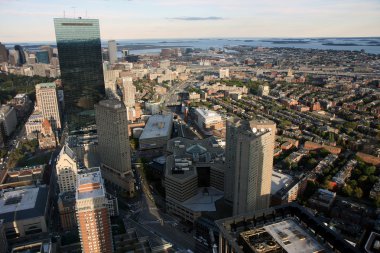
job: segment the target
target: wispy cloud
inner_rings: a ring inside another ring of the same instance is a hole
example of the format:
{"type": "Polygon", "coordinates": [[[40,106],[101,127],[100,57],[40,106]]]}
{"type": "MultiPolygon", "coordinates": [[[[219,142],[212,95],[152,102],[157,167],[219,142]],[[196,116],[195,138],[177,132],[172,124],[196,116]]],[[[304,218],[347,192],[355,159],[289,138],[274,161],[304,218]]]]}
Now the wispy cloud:
{"type": "Polygon", "coordinates": [[[216,16],[202,17],[191,16],[189,17],[177,17],[169,18],[167,19],[175,20],[192,21],[199,21],[216,20],[223,20],[226,18],[216,16]]]}

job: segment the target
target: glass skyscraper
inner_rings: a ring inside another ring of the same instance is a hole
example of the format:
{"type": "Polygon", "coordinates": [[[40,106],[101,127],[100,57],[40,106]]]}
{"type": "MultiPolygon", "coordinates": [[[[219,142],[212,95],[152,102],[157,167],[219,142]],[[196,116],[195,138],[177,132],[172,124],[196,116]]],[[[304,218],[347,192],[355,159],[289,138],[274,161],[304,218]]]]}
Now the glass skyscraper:
{"type": "Polygon", "coordinates": [[[101,44],[100,38],[99,23],[98,19],[55,18],[54,22],[61,74],[62,84],[64,88],[64,93],[66,117],[70,131],[77,130],[90,125],[95,124],[94,104],[98,103],[105,96],[105,92],[102,63],[101,44]]]}

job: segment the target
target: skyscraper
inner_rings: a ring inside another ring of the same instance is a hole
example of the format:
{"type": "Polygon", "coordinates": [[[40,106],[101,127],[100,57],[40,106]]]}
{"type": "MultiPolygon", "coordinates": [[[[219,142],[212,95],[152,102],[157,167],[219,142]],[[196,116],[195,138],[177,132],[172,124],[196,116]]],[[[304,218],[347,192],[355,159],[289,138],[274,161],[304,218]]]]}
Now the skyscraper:
{"type": "Polygon", "coordinates": [[[136,88],[133,83],[133,81],[131,77],[125,77],[124,76],[122,85],[123,101],[125,106],[128,107],[134,107],[135,105],[135,98],[136,88]]]}
{"type": "Polygon", "coordinates": [[[6,49],[5,45],[4,45],[0,43],[0,63],[5,62],[9,61],[8,60],[8,54],[9,54],[7,49],[6,49]]]}
{"type": "Polygon", "coordinates": [[[26,58],[25,53],[23,49],[20,45],[15,45],[14,48],[18,54],[18,60],[17,64],[20,66],[21,66],[26,63],[26,58]]]}
{"type": "Polygon", "coordinates": [[[78,163],[77,158],[74,152],[68,145],[64,145],[57,158],[56,167],[56,171],[58,184],[61,195],[66,192],[75,191],[76,189],[76,183],[78,171],[78,163]]]}
{"type": "MultiPolygon", "coordinates": [[[[127,109],[121,101],[114,99],[116,100],[104,100],[99,102],[99,104],[95,105],[98,140],[98,152],[100,156],[102,165],[119,176],[123,176],[131,171],[130,149],[128,131],[127,109]]],[[[106,174],[105,177],[107,179],[106,174]]]]}
{"type": "Polygon", "coordinates": [[[227,121],[226,158],[225,193],[226,200],[232,202],[234,215],[261,210],[269,207],[270,201],[271,179],[273,167],[274,137],[276,128],[275,123],[268,121],[245,121],[233,119],[227,121]]]}
{"type": "Polygon", "coordinates": [[[108,50],[110,64],[111,62],[112,64],[117,62],[117,45],[115,40],[109,40],[108,43],[108,50]]]}
{"type": "Polygon", "coordinates": [[[36,85],[35,90],[36,88],[36,99],[38,108],[41,112],[44,118],[49,120],[54,130],[55,129],[61,129],[61,121],[59,105],[58,96],[56,87],[56,83],[42,83],[36,85]]]}
{"type": "Polygon", "coordinates": [[[104,188],[103,181],[99,168],[94,168],[92,172],[79,174],[77,179],[76,202],[77,218],[80,237],[81,240],[82,252],[87,253],[104,253],[113,252],[112,240],[112,236],[109,212],[107,206],[106,192],[104,188]]]}
{"type": "Polygon", "coordinates": [[[54,18],[56,38],[60,65],[62,83],[64,88],[65,96],[65,103],[68,125],[70,130],[76,130],[90,125],[95,124],[94,105],[104,97],[105,93],[103,74],[99,21],[95,19],[54,18]]]}

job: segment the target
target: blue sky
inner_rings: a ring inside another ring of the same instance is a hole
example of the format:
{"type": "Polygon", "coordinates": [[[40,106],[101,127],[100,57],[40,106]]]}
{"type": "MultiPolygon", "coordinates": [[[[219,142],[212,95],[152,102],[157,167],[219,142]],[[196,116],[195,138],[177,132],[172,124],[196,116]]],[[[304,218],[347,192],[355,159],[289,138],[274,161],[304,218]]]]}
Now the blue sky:
{"type": "Polygon", "coordinates": [[[99,19],[102,39],[135,39],[158,38],[189,38],[212,37],[336,37],[359,36],[380,36],[380,0],[214,0],[38,0],[0,0],[0,42],[55,41],[53,22],[53,17],[63,17],[64,13],[69,17],[79,16],[99,19]]]}

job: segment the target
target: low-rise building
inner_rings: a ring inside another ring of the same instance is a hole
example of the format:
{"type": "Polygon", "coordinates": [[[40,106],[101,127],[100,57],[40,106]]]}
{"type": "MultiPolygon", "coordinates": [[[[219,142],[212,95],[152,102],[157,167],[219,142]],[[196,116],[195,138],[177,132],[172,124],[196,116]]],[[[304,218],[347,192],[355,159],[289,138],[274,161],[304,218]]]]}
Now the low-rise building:
{"type": "Polygon", "coordinates": [[[42,121],[41,131],[38,135],[38,139],[39,147],[41,150],[54,148],[57,146],[57,142],[55,133],[53,131],[52,127],[50,123],[47,119],[44,119],[43,123],[42,121]]]}
{"type": "Polygon", "coordinates": [[[139,148],[142,150],[146,149],[163,148],[171,137],[172,130],[173,124],[173,114],[168,114],[166,115],[153,115],[149,118],[139,139],[139,148]]]}
{"type": "Polygon", "coordinates": [[[36,110],[30,115],[30,116],[27,122],[25,123],[25,127],[28,140],[29,139],[33,139],[37,138],[38,133],[41,132],[42,124],[42,123],[44,119],[42,113],[36,110]]]}
{"type": "Polygon", "coordinates": [[[264,253],[285,252],[290,253],[311,252],[357,253],[360,251],[350,244],[341,236],[321,223],[314,215],[304,208],[295,203],[278,206],[216,221],[219,231],[219,252],[250,253],[264,253]]]}
{"type": "Polygon", "coordinates": [[[346,180],[351,176],[351,171],[355,168],[357,164],[357,160],[353,159],[351,159],[351,160],[347,162],[343,168],[332,178],[332,181],[336,183],[337,185],[337,187],[344,187],[345,185],[346,180]]]}
{"type": "Polygon", "coordinates": [[[312,207],[325,211],[331,210],[330,209],[335,199],[336,195],[336,193],[325,189],[318,189],[318,190],[308,201],[309,203],[312,207]]]}
{"type": "Polygon", "coordinates": [[[0,219],[4,220],[5,232],[8,239],[15,238],[24,237],[28,235],[43,233],[48,231],[46,219],[47,217],[49,205],[49,188],[45,185],[40,185],[42,186],[21,187],[13,189],[9,189],[2,192],[0,198],[0,219]]]}
{"type": "Polygon", "coordinates": [[[204,131],[206,134],[210,134],[211,135],[213,130],[220,130],[225,127],[224,126],[224,122],[222,118],[217,112],[201,108],[196,108],[194,113],[195,121],[200,129],[204,131]]]}

